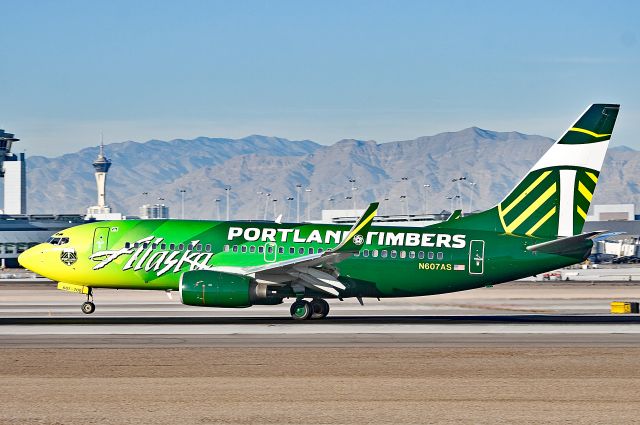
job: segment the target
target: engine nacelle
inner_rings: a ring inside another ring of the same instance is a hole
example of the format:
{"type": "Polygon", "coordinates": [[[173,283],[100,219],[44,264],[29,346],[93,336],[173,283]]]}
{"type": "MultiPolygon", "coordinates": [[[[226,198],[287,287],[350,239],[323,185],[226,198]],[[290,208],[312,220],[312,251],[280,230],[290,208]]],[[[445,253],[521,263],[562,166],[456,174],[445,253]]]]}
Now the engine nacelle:
{"type": "Polygon", "coordinates": [[[184,272],[180,278],[179,289],[181,302],[186,305],[214,307],[242,308],[257,304],[282,304],[282,297],[277,296],[274,291],[269,291],[267,285],[258,283],[250,277],[215,271],[201,270],[184,272]]]}

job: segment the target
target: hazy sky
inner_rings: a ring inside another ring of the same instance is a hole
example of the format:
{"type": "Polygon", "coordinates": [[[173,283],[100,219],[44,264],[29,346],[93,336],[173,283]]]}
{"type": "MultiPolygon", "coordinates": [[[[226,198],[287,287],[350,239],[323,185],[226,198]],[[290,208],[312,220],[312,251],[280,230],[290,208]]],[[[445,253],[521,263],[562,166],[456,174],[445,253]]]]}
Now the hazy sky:
{"type": "Polygon", "coordinates": [[[0,0],[3,27],[0,37],[0,126],[24,139],[19,145],[31,155],[73,151],[97,143],[103,130],[106,142],[197,137],[241,137],[255,133],[297,139],[305,138],[328,144],[343,138],[373,139],[382,142],[453,131],[474,125],[493,130],[514,130],[557,138],[591,102],[622,103],[613,143],[640,148],[640,2],[636,1],[282,1],[28,1],[0,0]]]}

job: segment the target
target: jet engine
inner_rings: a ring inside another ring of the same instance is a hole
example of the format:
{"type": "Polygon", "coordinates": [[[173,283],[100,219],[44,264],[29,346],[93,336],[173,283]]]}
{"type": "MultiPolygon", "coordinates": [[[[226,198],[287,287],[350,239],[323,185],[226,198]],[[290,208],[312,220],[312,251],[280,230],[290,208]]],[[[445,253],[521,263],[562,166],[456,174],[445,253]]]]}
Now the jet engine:
{"type": "Polygon", "coordinates": [[[179,284],[179,290],[181,302],[186,305],[213,307],[243,308],[258,304],[265,305],[273,305],[282,303],[282,296],[278,296],[277,291],[269,289],[267,284],[257,282],[251,277],[216,271],[197,270],[182,273],[179,284]]]}

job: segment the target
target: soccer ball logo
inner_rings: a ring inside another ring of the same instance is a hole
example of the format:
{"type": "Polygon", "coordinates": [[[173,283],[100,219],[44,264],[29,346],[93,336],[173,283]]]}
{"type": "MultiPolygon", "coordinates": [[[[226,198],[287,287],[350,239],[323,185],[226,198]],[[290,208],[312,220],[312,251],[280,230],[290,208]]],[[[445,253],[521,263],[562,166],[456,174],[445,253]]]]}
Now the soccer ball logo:
{"type": "Polygon", "coordinates": [[[353,238],[353,242],[354,244],[359,246],[363,244],[364,242],[364,237],[361,235],[357,235],[353,238]]]}

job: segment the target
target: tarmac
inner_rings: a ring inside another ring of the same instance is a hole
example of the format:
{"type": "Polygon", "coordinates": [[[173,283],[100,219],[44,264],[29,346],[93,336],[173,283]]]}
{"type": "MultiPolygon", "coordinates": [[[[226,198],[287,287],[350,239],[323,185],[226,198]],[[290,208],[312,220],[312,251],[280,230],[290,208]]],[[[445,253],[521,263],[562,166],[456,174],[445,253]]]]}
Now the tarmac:
{"type": "Polygon", "coordinates": [[[331,301],[331,314],[323,321],[294,322],[288,315],[288,304],[233,310],[187,307],[159,292],[95,290],[96,313],[89,316],[79,311],[84,296],[57,291],[52,283],[38,281],[0,283],[0,424],[121,424],[132,423],[167,424],[439,424],[560,424],[633,423],[640,404],[636,390],[640,382],[635,373],[640,352],[640,318],[636,315],[610,315],[609,302],[640,300],[640,284],[633,282],[516,282],[464,292],[408,299],[364,300],[364,307],[351,300],[331,301]]]}

